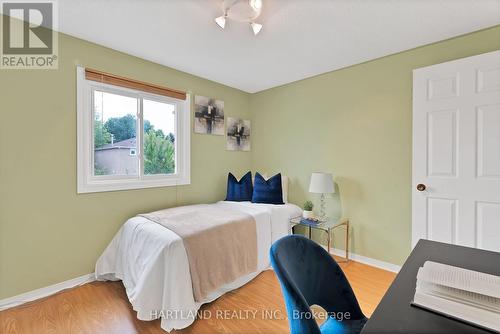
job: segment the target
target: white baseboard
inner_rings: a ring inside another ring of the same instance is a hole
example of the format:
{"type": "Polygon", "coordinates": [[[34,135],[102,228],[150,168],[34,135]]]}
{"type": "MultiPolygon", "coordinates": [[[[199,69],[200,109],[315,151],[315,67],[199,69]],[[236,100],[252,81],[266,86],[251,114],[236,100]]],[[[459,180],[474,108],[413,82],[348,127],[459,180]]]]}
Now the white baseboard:
{"type": "MultiPolygon", "coordinates": [[[[0,301],[0,311],[7,309],[32,301],[49,296],[61,291],[95,281],[95,274],[92,273],[49,286],[31,291],[15,296],[1,300],[0,301]]],[[[382,269],[393,272],[398,273],[401,268],[401,266],[363,256],[350,252],[349,255],[349,259],[358,262],[382,269]]],[[[331,248],[330,253],[341,257],[345,257],[345,250],[333,248],[331,248]]]]}
{"type": "Polygon", "coordinates": [[[15,296],[8,298],[0,300],[0,311],[7,309],[32,301],[49,296],[61,291],[88,283],[94,281],[95,281],[95,273],[84,275],[79,277],[62,282],[51,285],[46,287],[34,290],[15,296]]]}
{"type": "MultiPolygon", "coordinates": [[[[358,262],[365,264],[385,270],[397,273],[401,270],[401,266],[390,263],[375,259],[349,252],[349,259],[358,262]]],[[[341,249],[331,248],[330,251],[331,254],[341,257],[345,257],[345,250],[341,249]]]]}

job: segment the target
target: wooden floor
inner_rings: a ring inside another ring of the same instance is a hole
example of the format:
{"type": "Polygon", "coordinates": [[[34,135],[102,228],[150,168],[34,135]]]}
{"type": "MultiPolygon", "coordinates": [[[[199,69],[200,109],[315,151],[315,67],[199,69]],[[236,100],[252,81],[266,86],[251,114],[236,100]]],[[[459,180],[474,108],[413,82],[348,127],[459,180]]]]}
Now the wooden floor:
{"type": "MultiPolygon", "coordinates": [[[[94,334],[165,333],[160,327],[159,321],[139,321],[128,300],[121,282],[94,282],[18,307],[0,312],[0,333],[13,334],[17,333],[58,334],[85,333],[94,334]]],[[[256,279],[239,289],[226,294],[215,301],[202,307],[211,318],[197,320],[189,328],[172,333],[194,333],[198,334],[211,333],[288,333],[288,325],[285,317],[286,313],[278,281],[272,271],[267,271],[260,274],[256,279]],[[233,319],[225,320],[218,319],[222,314],[233,319]]],[[[394,278],[395,274],[352,261],[341,265],[353,288],[365,314],[370,316],[394,278]]]]}

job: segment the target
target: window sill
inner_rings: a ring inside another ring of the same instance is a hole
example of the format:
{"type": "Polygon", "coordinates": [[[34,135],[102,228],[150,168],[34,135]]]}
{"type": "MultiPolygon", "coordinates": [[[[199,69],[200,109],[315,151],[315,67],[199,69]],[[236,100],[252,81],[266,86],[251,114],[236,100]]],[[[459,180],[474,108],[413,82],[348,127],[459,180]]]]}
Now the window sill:
{"type": "Polygon", "coordinates": [[[182,177],[176,176],[160,178],[152,176],[151,178],[137,179],[122,179],[112,180],[108,179],[104,180],[94,180],[86,182],[79,182],[77,192],[79,194],[87,193],[106,192],[115,191],[132,190],[152,188],[163,187],[167,187],[181,185],[189,185],[190,181],[189,177],[182,177]]]}

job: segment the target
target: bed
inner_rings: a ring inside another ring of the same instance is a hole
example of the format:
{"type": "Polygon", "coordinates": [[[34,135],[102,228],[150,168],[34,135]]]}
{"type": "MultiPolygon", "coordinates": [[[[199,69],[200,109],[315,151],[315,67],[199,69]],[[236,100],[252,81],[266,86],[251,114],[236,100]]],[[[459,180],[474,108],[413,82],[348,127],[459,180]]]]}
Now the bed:
{"type": "Polygon", "coordinates": [[[239,278],[214,290],[202,300],[196,301],[194,297],[188,258],[183,241],[178,235],[167,228],[144,217],[138,216],[129,219],[120,229],[96,263],[96,280],[122,280],[128,297],[139,320],[147,320],[161,319],[161,328],[169,332],[174,329],[184,329],[193,323],[202,304],[210,302],[227,292],[239,288],[270,267],[269,250],[273,242],[289,233],[289,219],[301,215],[300,207],[289,203],[283,205],[261,204],[246,202],[230,202],[224,201],[212,204],[232,210],[237,210],[254,218],[257,237],[257,270],[239,278]]]}

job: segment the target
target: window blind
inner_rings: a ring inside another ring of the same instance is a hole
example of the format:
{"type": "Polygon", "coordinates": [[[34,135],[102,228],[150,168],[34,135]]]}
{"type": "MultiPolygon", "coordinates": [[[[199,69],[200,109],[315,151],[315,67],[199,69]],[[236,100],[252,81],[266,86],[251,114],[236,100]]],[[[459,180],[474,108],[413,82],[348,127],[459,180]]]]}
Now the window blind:
{"type": "Polygon", "coordinates": [[[127,88],[143,91],[149,93],[161,95],[170,97],[182,100],[186,100],[186,92],[181,91],[164,87],[157,85],[148,83],[115,75],[103,72],[95,69],[85,68],[85,78],[89,80],[103,83],[117,86],[127,88]]]}

